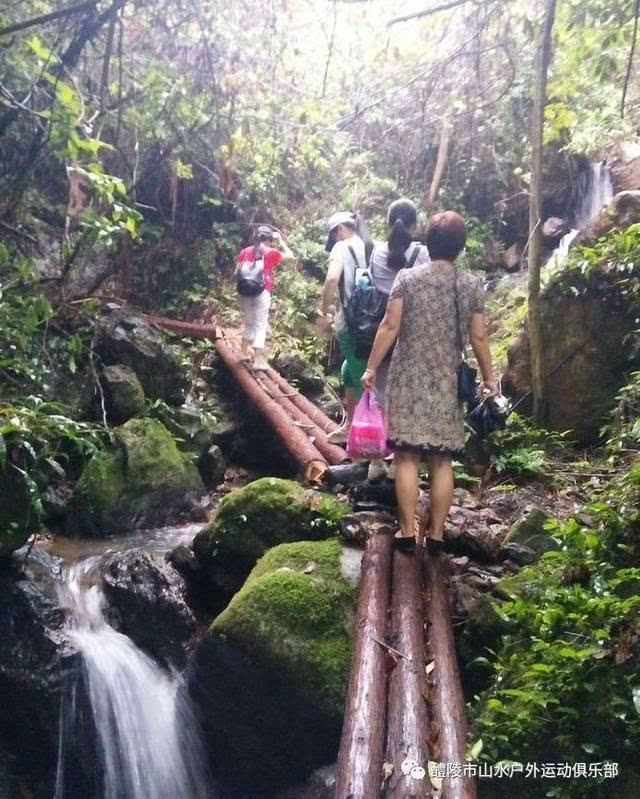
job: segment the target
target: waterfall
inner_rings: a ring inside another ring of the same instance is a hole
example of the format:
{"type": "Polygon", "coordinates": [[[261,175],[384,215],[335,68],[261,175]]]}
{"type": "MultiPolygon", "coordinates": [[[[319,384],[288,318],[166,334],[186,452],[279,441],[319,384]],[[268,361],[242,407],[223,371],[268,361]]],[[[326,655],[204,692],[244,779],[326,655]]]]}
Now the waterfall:
{"type": "Polygon", "coordinates": [[[563,236],[547,263],[554,268],[560,267],[565,261],[568,255],[570,246],[580,230],[590,224],[597,216],[603,207],[610,203],[613,197],[613,191],[609,168],[605,162],[592,162],[589,169],[580,175],[576,208],[572,216],[573,228],[563,236]]]}
{"type": "MultiPolygon", "coordinates": [[[[99,799],[210,799],[211,793],[197,722],[188,699],[181,689],[179,678],[166,672],[134,645],[131,639],[115,630],[106,620],[104,612],[106,601],[101,588],[90,576],[99,558],[91,556],[64,570],[60,588],[61,603],[71,612],[66,633],[82,654],[84,679],[92,710],[102,758],[103,790],[99,799]]],[[[61,738],[55,799],[64,799],[64,742],[61,738]]]]}

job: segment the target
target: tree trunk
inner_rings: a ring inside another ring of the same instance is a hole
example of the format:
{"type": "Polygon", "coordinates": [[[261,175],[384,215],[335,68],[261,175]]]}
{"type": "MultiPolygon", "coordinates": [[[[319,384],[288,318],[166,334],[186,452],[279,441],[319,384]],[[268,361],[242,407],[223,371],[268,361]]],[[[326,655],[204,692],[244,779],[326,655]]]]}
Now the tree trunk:
{"type": "Polygon", "coordinates": [[[388,700],[388,715],[386,762],[393,764],[393,771],[385,787],[384,799],[425,799],[431,795],[431,787],[428,774],[416,773],[404,775],[401,766],[407,760],[411,760],[426,771],[430,759],[427,742],[428,721],[427,706],[422,585],[419,556],[395,551],[393,559],[392,598],[390,645],[399,652],[410,657],[411,661],[400,656],[390,676],[388,700]]]}
{"type": "Polygon", "coordinates": [[[357,623],[353,645],[349,686],[347,691],[345,715],[338,759],[335,799],[377,799],[380,795],[387,694],[386,651],[378,641],[385,641],[389,603],[391,563],[391,538],[387,535],[372,535],[367,540],[361,567],[361,581],[357,612],[357,623]]]}
{"type": "Polygon", "coordinates": [[[435,203],[448,158],[449,145],[451,136],[452,126],[451,112],[447,110],[442,122],[442,127],[439,145],[435,167],[427,198],[427,207],[431,208],[435,203]]]}
{"type": "Polygon", "coordinates": [[[547,409],[545,383],[545,370],[540,309],[540,268],[542,184],[542,155],[547,76],[551,53],[551,35],[555,12],[556,0],[546,0],[544,20],[538,37],[537,52],[536,74],[530,135],[532,151],[529,215],[528,285],[528,312],[534,416],[538,424],[542,425],[546,421],[547,409]]]}

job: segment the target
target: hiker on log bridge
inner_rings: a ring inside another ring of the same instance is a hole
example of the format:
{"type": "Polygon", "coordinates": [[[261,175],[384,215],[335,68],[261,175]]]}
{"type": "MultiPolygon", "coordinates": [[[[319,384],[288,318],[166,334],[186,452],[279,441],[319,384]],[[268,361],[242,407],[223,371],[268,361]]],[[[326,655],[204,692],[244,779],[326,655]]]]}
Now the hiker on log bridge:
{"type": "Polygon", "coordinates": [[[428,460],[431,482],[431,503],[428,545],[433,553],[442,548],[444,524],[452,501],[453,487],[452,458],[461,456],[464,446],[463,404],[459,397],[459,381],[465,343],[469,338],[483,377],[482,388],[490,398],[498,393],[494,377],[485,322],[483,288],[480,279],[456,269],[454,262],[466,242],[466,226],[462,216],[449,210],[435,215],[429,222],[426,240],[432,261],[399,271],[392,287],[385,316],[378,330],[362,381],[364,388],[374,388],[378,369],[395,342],[385,394],[385,413],[389,446],[394,450],[396,462],[396,490],[401,530],[396,535],[397,542],[408,547],[415,545],[415,519],[420,461],[424,457],[428,460]]]}

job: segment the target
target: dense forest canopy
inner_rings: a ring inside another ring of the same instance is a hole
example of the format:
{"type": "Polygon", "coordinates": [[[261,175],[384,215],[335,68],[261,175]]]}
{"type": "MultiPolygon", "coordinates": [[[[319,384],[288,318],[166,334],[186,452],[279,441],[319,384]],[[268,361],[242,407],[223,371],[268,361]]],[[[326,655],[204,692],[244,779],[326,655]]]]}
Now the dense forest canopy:
{"type": "MultiPolygon", "coordinates": [[[[334,339],[321,336],[316,312],[327,270],[326,223],[337,209],[361,213],[376,238],[385,238],[387,205],[403,195],[417,203],[420,238],[432,213],[450,208],[465,216],[469,235],[458,263],[484,277],[493,359],[515,408],[506,427],[482,441],[468,432],[464,463],[455,463],[456,498],[446,527],[456,638],[471,726],[469,761],[611,761],[623,776],[614,789],[606,776],[517,782],[527,796],[574,799],[639,796],[640,694],[640,346],[640,0],[66,0],[6,0],[0,11],[0,703],[10,709],[0,717],[0,796],[50,799],[67,756],[67,796],[94,796],[98,747],[66,721],[68,618],[79,620],[50,585],[75,584],[79,598],[111,578],[111,598],[96,610],[88,638],[121,620],[120,639],[154,656],[158,682],[175,693],[165,674],[165,604],[154,601],[165,576],[176,590],[182,640],[179,656],[218,668],[207,647],[242,630],[237,666],[203,675],[210,764],[222,781],[248,783],[250,797],[274,783],[287,786],[336,757],[357,588],[340,572],[345,543],[339,536],[348,490],[337,476],[322,495],[303,490],[287,451],[230,377],[247,369],[225,363],[214,323],[233,332],[239,322],[235,259],[263,222],[281,229],[292,252],[278,267],[267,349],[272,364],[287,381],[271,388],[285,404],[295,395],[336,428],[344,408],[338,398],[340,360],[334,339]],[[548,387],[545,425],[531,421],[532,351],[548,387]],[[142,604],[114,607],[136,582],[141,569],[142,604]],[[94,545],[115,556],[108,568],[85,557],[94,545]],[[334,727],[320,747],[308,730],[328,720],[334,727]],[[284,677],[284,690],[263,707],[264,689],[284,677]],[[60,570],[74,556],[75,575],[60,570]],[[164,526],[187,520],[194,529],[164,526]]],[[[164,749],[141,770],[163,783],[164,749]]],[[[486,796],[512,796],[514,785],[496,779],[486,796]]],[[[306,445],[314,428],[294,413],[306,445]]],[[[98,644],[96,662],[108,663],[108,648],[98,644]]]]}
{"type": "MultiPolygon", "coordinates": [[[[118,248],[131,235],[141,247],[167,234],[184,241],[196,234],[225,240],[236,228],[225,223],[270,219],[290,231],[316,232],[330,209],[341,204],[374,216],[394,194],[410,194],[427,210],[428,205],[456,205],[495,233],[518,217],[528,192],[527,135],[539,4],[520,2],[319,2],[90,2],[61,9],[54,3],[9,3],[2,13],[1,116],[2,158],[0,219],[11,228],[42,222],[65,230],[66,251],[59,264],[64,271],[80,237],[118,248]]],[[[574,152],[599,157],[638,125],[638,88],[635,70],[627,70],[634,26],[634,2],[562,2],[556,19],[546,135],[564,154],[574,152]]]]}

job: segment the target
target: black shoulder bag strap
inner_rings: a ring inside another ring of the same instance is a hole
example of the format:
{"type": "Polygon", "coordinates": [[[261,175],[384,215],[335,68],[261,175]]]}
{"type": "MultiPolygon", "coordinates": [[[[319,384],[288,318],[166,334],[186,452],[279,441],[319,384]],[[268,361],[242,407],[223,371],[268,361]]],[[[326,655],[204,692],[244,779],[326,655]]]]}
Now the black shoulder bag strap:
{"type": "Polygon", "coordinates": [[[420,252],[421,246],[420,244],[416,244],[412,253],[407,263],[405,268],[412,268],[415,264],[417,259],[420,252]]]}
{"type": "Polygon", "coordinates": [[[477,403],[475,392],[477,370],[470,366],[466,360],[464,344],[460,328],[460,317],[458,295],[458,280],[457,269],[454,265],[454,299],[456,319],[456,345],[462,359],[457,370],[457,387],[458,399],[467,403],[469,410],[477,403]]]}

